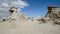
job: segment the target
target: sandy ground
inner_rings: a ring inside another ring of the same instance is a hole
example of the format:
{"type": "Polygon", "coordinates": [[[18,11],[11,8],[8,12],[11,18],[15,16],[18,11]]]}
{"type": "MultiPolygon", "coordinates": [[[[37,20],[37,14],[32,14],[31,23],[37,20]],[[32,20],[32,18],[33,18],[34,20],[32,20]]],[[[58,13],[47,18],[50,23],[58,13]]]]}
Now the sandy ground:
{"type": "Polygon", "coordinates": [[[25,22],[21,21],[15,21],[9,22],[11,21],[8,21],[0,23],[0,34],[60,34],[60,25],[54,25],[51,23],[42,23],[40,24],[36,22],[29,21],[25,22]]]}

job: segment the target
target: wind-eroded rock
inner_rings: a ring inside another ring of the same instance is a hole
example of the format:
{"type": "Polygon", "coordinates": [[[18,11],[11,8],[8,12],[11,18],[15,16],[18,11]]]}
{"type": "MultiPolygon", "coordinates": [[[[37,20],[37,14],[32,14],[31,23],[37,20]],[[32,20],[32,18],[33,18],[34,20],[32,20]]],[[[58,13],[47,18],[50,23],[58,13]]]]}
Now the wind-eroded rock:
{"type": "Polygon", "coordinates": [[[45,17],[40,18],[39,16],[39,18],[37,17],[38,18],[32,17],[33,18],[28,17],[27,19],[27,16],[24,14],[19,14],[16,8],[14,7],[10,8],[9,13],[10,11],[10,16],[8,18],[4,19],[3,18],[0,22],[0,34],[60,34],[60,11],[58,7],[53,7],[49,6],[48,9],[48,11],[45,17]],[[55,25],[55,24],[59,24],[57,25],[55,25]],[[54,24],[53,26],[53,22],[54,24]],[[42,24],[41,25],[41,23],[42,23],[42,24]]]}

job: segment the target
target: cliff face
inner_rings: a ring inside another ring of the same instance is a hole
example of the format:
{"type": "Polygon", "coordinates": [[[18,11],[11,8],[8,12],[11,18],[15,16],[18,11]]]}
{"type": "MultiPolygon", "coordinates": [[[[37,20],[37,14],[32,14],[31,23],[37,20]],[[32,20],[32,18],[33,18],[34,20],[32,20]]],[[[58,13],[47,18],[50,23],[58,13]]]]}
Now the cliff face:
{"type": "Polygon", "coordinates": [[[50,6],[49,5],[48,10],[46,17],[53,18],[59,18],[60,16],[60,9],[56,7],[52,7],[50,6]]]}
{"type": "Polygon", "coordinates": [[[60,25],[60,9],[58,7],[50,6],[48,7],[48,11],[45,17],[49,17],[51,21],[52,20],[55,24],[56,21],[56,25],[58,22],[60,25]]]}

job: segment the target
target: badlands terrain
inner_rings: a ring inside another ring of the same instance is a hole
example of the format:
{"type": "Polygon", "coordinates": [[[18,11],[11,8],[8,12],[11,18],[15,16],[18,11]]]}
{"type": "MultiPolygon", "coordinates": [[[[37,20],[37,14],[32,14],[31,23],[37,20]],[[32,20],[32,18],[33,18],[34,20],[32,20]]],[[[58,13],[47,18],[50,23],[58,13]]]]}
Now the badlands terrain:
{"type": "Polygon", "coordinates": [[[47,16],[41,17],[43,18],[39,17],[28,17],[24,14],[19,14],[16,8],[15,7],[11,7],[9,10],[10,14],[9,17],[4,19],[5,18],[1,19],[0,20],[0,34],[60,34],[60,9],[58,7],[52,6],[48,6],[48,11],[46,15],[47,16]]]}

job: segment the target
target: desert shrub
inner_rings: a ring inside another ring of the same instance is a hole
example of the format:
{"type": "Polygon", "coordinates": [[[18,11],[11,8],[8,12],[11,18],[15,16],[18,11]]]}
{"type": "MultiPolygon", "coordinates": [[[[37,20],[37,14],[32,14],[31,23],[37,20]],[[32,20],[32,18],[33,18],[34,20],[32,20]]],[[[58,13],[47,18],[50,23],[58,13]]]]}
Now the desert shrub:
{"type": "Polygon", "coordinates": [[[37,21],[41,21],[41,19],[36,19],[37,21]]]}
{"type": "Polygon", "coordinates": [[[60,25],[60,22],[55,21],[54,24],[55,26],[55,24],[60,25]]]}
{"type": "Polygon", "coordinates": [[[3,19],[3,21],[6,21],[6,19],[3,19]]]}
{"type": "Polygon", "coordinates": [[[7,21],[6,20],[6,19],[2,19],[1,22],[7,21]]]}
{"type": "Polygon", "coordinates": [[[43,18],[41,19],[44,24],[45,22],[45,20],[43,18]]]}

